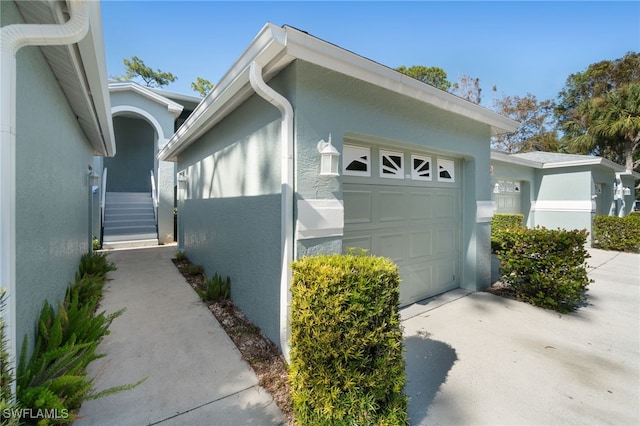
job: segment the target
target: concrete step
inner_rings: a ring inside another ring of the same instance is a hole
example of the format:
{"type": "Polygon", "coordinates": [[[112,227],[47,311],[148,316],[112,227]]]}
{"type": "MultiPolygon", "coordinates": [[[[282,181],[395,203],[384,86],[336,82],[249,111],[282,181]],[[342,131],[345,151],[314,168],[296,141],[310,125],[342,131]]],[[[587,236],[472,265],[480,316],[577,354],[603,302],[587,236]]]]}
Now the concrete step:
{"type": "Polygon", "coordinates": [[[122,249],[129,248],[147,247],[160,245],[157,238],[152,238],[150,239],[129,240],[117,241],[103,241],[103,245],[102,248],[106,250],[122,249]]]}

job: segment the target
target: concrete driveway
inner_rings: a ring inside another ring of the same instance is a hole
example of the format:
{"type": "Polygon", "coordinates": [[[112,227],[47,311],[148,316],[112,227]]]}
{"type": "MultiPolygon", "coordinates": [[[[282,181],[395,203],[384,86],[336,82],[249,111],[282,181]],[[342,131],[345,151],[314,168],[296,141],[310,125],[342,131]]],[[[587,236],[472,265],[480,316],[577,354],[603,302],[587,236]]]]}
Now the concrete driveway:
{"type": "Polygon", "coordinates": [[[593,424],[640,425],[640,255],[590,250],[589,275],[595,282],[590,285],[588,305],[573,313],[564,315],[482,292],[471,294],[458,290],[402,310],[406,346],[407,370],[407,393],[410,397],[409,414],[413,425],[509,424],[550,425],[593,424]]]}

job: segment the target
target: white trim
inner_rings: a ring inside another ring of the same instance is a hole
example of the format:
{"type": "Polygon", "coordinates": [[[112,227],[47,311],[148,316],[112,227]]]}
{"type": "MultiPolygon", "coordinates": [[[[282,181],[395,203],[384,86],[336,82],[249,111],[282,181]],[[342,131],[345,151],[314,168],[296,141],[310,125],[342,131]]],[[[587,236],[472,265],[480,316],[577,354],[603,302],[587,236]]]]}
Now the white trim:
{"type": "Polygon", "coordinates": [[[348,176],[371,177],[371,166],[372,162],[371,155],[371,148],[369,147],[358,146],[349,144],[343,144],[343,164],[342,171],[344,176],[348,176]],[[354,161],[358,161],[366,164],[367,169],[366,171],[348,170],[347,167],[354,161]],[[367,158],[366,163],[360,158],[366,153],[367,158]]]}
{"type": "Polygon", "coordinates": [[[418,181],[433,181],[434,167],[433,158],[430,156],[415,154],[411,154],[410,166],[411,168],[411,179],[418,181]],[[429,176],[421,176],[418,170],[415,169],[414,164],[414,160],[418,160],[423,161],[423,165],[427,162],[429,165],[429,176]]]}
{"type": "Polygon", "coordinates": [[[454,160],[439,158],[438,157],[437,162],[436,171],[437,181],[442,182],[455,182],[455,169],[456,165],[454,160]],[[441,166],[444,171],[449,172],[450,178],[442,177],[440,175],[440,170],[441,166]]]}
{"type": "Polygon", "coordinates": [[[261,65],[253,61],[249,68],[249,78],[250,84],[257,94],[277,108],[281,112],[280,145],[281,189],[281,264],[280,297],[280,339],[281,349],[286,361],[289,362],[289,324],[290,290],[292,278],[292,272],[289,266],[295,258],[294,244],[295,246],[293,217],[294,183],[294,112],[291,103],[282,95],[266,84],[263,78],[261,65]]]}
{"type": "Polygon", "coordinates": [[[157,133],[158,145],[160,141],[166,141],[162,128],[160,124],[155,117],[145,110],[138,107],[133,106],[129,105],[119,105],[111,108],[111,114],[113,117],[123,114],[121,113],[131,112],[141,116],[149,122],[154,128],[157,133]]]}
{"type": "Polygon", "coordinates": [[[497,210],[497,206],[495,201],[485,201],[477,200],[476,203],[476,223],[484,223],[491,222],[494,214],[497,210]]]}
{"type": "Polygon", "coordinates": [[[176,118],[183,112],[183,106],[175,102],[136,83],[127,81],[127,82],[110,83],[108,87],[110,92],[133,91],[153,101],[166,107],[168,111],[176,118]]]}
{"type": "Polygon", "coordinates": [[[387,179],[398,179],[402,180],[405,179],[405,156],[403,152],[399,152],[380,149],[378,153],[379,161],[379,177],[387,179]],[[386,166],[383,163],[385,156],[388,157],[393,156],[400,157],[400,165],[398,165],[390,159],[388,160],[400,168],[396,170],[386,166]],[[385,174],[383,170],[388,170],[392,173],[385,174]]]}
{"type": "Polygon", "coordinates": [[[308,199],[297,201],[297,215],[296,230],[298,240],[305,239],[342,236],[344,232],[344,206],[342,200],[328,199],[308,199]]]}
{"type": "Polygon", "coordinates": [[[589,200],[540,200],[532,202],[531,211],[540,211],[585,212],[595,212],[596,208],[595,201],[589,200]]]}

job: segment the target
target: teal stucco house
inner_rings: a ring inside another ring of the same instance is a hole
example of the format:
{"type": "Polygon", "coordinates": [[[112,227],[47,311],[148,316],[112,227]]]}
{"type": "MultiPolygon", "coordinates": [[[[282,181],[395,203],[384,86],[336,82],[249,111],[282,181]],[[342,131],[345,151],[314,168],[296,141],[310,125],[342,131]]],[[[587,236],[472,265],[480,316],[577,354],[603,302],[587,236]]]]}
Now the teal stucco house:
{"type": "Polygon", "coordinates": [[[159,160],[177,162],[178,245],[194,263],[203,265],[207,274],[218,273],[232,277],[232,297],[255,324],[287,354],[290,262],[302,256],[360,248],[390,258],[399,265],[402,278],[401,298],[404,305],[456,288],[482,290],[490,284],[490,222],[493,212],[490,178],[490,136],[515,131],[519,123],[291,27],[266,24],[217,85],[159,152],[159,160]]]}
{"type": "Polygon", "coordinates": [[[635,186],[640,177],[640,173],[628,170],[624,167],[601,157],[571,154],[540,152],[509,154],[495,151],[491,153],[493,197],[497,213],[518,213],[524,215],[524,224],[530,228],[541,226],[551,229],[586,229],[591,236],[594,215],[626,216],[633,210],[635,186]]]}
{"type": "Polygon", "coordinates": [[[91,250],[92,236],[100,219],[94,190],[99,176],[93,166],[95,156],[111,156],[116,154],[107,81],[99,2],[1,1],[0,6],[0,94],[0,285],[8,291],[7,306],[3,311],[11,360],[15,362],[18,348],[25,335],[33,347],[36,321],[45,301],[55,305],[63,298],[67,284],[73,280],[81,255],[91,250]]]}

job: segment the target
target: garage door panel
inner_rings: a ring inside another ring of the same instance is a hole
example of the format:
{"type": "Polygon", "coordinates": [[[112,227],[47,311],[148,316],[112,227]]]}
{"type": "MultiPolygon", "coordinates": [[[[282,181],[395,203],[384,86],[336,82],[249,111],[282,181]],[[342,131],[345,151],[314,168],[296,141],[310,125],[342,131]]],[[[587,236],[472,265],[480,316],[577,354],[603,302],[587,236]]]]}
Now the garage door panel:
{"type": "Polygon", "coordinates": [[[433,205],[432,198],[431,194],[426,194],[422,192],[418,192],[412,191],[409,197],[409,217],[412,219],[428,219],[432,217],[432,209],[433,205]]]}
{"type": "Polygon", "coordinates": [[[346,190],[343,192],[344,196],[344,208],[345,224],[352,223],[352,224],[361,223],[372,223],[372,202],[373,198],[371,190],[352,190],[348,191],[346,190]]]}
{"type": "Polygon", "coordinates": [[[403,251],[404,247],[404,234],[400,232],[396,233],[388,234],[381,234],[378,238],[377,251],[380,255],[388,258],[395,262],[402,262],[404,255],[403,251]]]}
{"type": "Polygon", "coordinates": [[[437,229],[436,234],[437,235],[435,245],[435,254],[440,255],[447,254],[454,255],[456,246],[456,229],[449,227],[437,229]]]}
{"type": "Polygon", "coordinates": [[[379,214],[378,219],[381,222],[396,222],[405,220],[405,213],[402,209],[398,209],[397,207],[404,204],[405,193],[400,189],[391,191],[387,190],[378,192],[377,201],[377,205],[379,214]]]}
{"type": "Polygon", "coordinates": [[[434,218],[449,218],[453,216],[457,216],[458,210],[456,205],[458,191],[451,190],[450,193],[439,192],[434,198],[433,208],[434,212],[434,218]]]}
{"type": "Polygon", "coordinates": [[[433,233],[430,231],[411,231],[409,235],[410,241],[410,249],[409,256],[413,259],[421,257],[427,257],[432,255],[432,237],[433,233]]]}
{"type": "Polygon", "coordinates": [[[460,255],[461,201],[461,187],[444,188],[440,186],[418,186],[413,181],[406,185],[399,184],[387,185],[376,182],[365,184],[346,181],[344,185],[345,225],[343,243],[345,253],[351,247],[364,248],[373,254],[389,258],[398,265],[401,278],[400,291],[401,302],[403,306],[446,291],[459,286],[460,255]]]}

